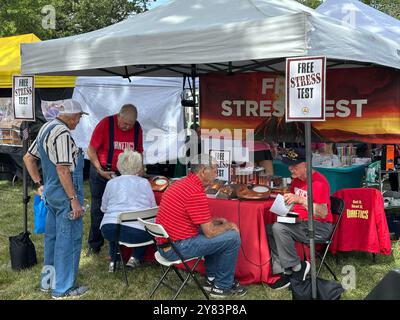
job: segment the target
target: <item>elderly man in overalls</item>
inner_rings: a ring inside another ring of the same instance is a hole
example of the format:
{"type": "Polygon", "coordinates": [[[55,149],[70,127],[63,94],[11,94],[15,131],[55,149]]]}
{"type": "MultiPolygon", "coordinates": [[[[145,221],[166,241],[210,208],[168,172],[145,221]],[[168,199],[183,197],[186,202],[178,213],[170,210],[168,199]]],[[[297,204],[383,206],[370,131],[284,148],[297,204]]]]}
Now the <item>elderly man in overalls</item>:
{"type": "Polygon", "coordinates": [[[87,113],[83,112],[79,102],[72,100],[64,100],[57,118],[45,124],[40,130],[37,137],[24,157],[24,162],[30,175],[38,189],[39,194],[43,194],[48,211],[46,222],[44,245],[44,266],[41,279],[41,290],[46,292],[52,290],[52,298],[57,299],[72,297],[79,297],[86,292],[89,288],[76,286],[76,281],[82,245],[82,238],[83,230],[82,217],[84,213],[83,204],[83,168],[84,160],[82,150],[76,146],[70,131],[75,129],[82,115],[87,113]],[[38,166],[39,159],[41,164],[44,184],[42,182],[38,166]]]}

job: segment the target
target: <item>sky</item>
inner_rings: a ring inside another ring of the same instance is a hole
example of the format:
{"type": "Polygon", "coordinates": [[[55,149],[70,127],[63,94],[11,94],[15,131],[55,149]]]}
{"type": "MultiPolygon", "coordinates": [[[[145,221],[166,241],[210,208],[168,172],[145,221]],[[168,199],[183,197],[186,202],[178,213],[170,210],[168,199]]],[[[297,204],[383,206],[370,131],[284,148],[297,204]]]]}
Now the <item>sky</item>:
{"type": "Polygon", "coordinates": [[[162,4],[164,4],[170,1],[171,0],[158,0],[154,2],[152,1],[149,3],[150,7],[149,5],[149,9],[152,9],[162,4]]]}

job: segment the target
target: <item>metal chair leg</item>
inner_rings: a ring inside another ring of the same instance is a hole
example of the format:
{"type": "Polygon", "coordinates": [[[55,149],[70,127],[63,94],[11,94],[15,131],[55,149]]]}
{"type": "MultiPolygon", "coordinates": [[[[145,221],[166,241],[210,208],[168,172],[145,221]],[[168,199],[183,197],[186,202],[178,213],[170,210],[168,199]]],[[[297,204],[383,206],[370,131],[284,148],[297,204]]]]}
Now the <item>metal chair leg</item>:
{"type": "Polygon", "coordinates": [[[127,274],[126,268],[124,263],[122,254],[120,246],[117,241],[116,243],[117,247],[119,255],[120,255],[120,259],[122,266],[124,277],[126,285],[127,286],[129,286],[127,274]]]}
{"type": "Polygon", "coordinates": [[[166,271],[164,273],[161,278],[156,285],[150,294],[150,298],[152,298],[156,291],[163,282],[163,281],[169,272],[171,268],[172,267],[168,267],[166,271]]]}
{"type": "Polygon", "coordinates": [[[328,270],[332,275],[336,281],[338,281],[337,277],[331,268],[325,261],[326,256],[328,252],[329,246],[327,246],[322,257],[318,254],[319,259],[320,257],[321,262],[316,275],[318,277],[322,268],[323,265],[325,265],[328,270]]]}
{"type": "Polygon", "coordinates": [[[172,268],[177,275],[183,283],[184,279],[180,273],[177,269],[178,268],[173,267],[172,268]]]}
{"type": "Polygon", "coordinates": [[[208,295],[206,292],[203,287],[198,280],[194,273],[194,271],[201,260],[201,257],[197,259],[197,260],[192,268],[189,268],[187,264],[185,263],[184,263],[186,270],[188,273],[187,277],[185,279],[173,298],[174,301],[178,296],[183,288],[191,277],[195,282],[198,287],[202,292],[208,301],[209,299],[208,295]]]}

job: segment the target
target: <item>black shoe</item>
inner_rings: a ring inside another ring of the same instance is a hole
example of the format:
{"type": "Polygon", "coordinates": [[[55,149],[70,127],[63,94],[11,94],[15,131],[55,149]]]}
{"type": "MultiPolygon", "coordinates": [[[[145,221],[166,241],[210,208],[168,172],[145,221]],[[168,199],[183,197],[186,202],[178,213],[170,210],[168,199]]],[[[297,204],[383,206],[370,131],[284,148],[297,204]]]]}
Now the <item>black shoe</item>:
{"type": "Polygon", "coordinates": [[[210,280],[206,277],[204,282],[202,284],[203,289],[207,292],[211,292],[212,288],[214,285],[214,280],[210,280]]]}
{"type": "MultiPolygon", "coordinates": [[[[210,280],[206,277],[204,282],[202,283],[203,289],[207,292],[211,292],[211,291],[214,286],[214,280],[210,280]]],[[[234,280],[234,282],[232,286],[232,288],[236,288],[240,287],[240,283],[236,280],[234,280]]]]}
{"type": "Polygon", "coordinates": [[[297,272],[293,271],[292,276],[294,278],[301,281],[305,281],[306,277],[308,274],[310,270],[310,263],[307,261],[302,261],[301,264],[301,269],[298,271],[297,272]]]}
{"type": "Polygon", "coordinates": [[[210,295],[211,297],[216,298],[225,298],[231,296],[243,296],[247,294],[247,290],[246,288],[241,286],[236,280],[230,289],[224,289],[218,288],[214,285],[211,290],[210,295]]]}
{"type": "Polygon", "coordinates": [[[100,253],[100,249],[96,249],[89,247],[86,253],[86,257],[89,257],[93,255],[98,255],[100,253]]]}
{"type": "Polygon", "coordinates": [[[290,286],[290,280],[288,276],[284,274],[282,274],[282,276],[274,283],[268,286],[272,289],[275,290],[280,290],[286,288],[290,286]]]}
{"type": "Polygon", "coordinates": [[[127,267],[132,268],[136,268],[143,265],[144,263],[143,261],[138,259],[134,257],[130,257],[130,258],[126,264],[127,267]]]}

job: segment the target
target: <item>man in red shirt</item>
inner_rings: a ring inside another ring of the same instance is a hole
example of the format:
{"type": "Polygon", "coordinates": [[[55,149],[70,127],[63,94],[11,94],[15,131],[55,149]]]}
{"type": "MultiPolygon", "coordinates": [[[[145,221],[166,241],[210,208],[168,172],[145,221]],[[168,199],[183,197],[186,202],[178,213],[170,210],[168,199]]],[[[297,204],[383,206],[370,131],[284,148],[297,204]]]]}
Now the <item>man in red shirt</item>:
{"type": "Polygon", "coordinates": [[[98,254],[104,242],[100,229],[100,224],[103,217],[103,213],[100,209],[102,198],[107,182],[114,177],[119,174],[116,166],[118,155],[126,149],[131,149],[143,154],[143,147],[142,130],[140,124],[137,120],[137,110],[135,106],[131,104],[124,104],[118,114],[106,117],[99,122],[95,128],[87,151],[88,156],[91,162],[89,181],[91,194],[91,223],[88,243],[89,247],[86,255],[98,254]]]}
{"type": "MultiPolygon", "coordinates": [[[[186,177],[174,183],[163,195],[155,222],[163,226],[185,259],[197,256],[204,256],[207,280],[203,288],[209,292],[211,297],[222,298],[229,296],[244,296],[248,291],[233,279],[241,242],[238,227],[233,223],[223,218],[212,218],[204,188],[209,185],[215,180],[217,171],[216,162],[210,156],[202,154],[191,157],[191,173],[186,177]]],[[[179,259],[170,246],[163,247],[161,238],[159,252],[166,259],[172,261],[179,259]]]]}
{"type": "MultiPolygon", "coordinates": [[[[304,148],[288,149],[282,156],[282,161],[289,165],[289,170],[291,173],[292,181],[290,193],[284,195],[285,204],[293,205],[291,211],[298,213],[300,222],[292,224],[288,223],[276,223],[267,226],[267,232],[271,253],[273,274],[282,274],[281,278],[270,287],[274,289],[283,289],[290,285],[290,276],[304,281],[310,270],[310,263],[307,261],[300,261],[295,248],[295,242],[298,241],[304,242],[308,241],[307,178],[307,167],[304,148]]],[[[331,234],[332,230],[332,216],[330,208],[330,189],[327,179],[320,173],[313,170],[312,174],[314,226],[315,238],[319,240],[327,240],[331,234]]]]}

